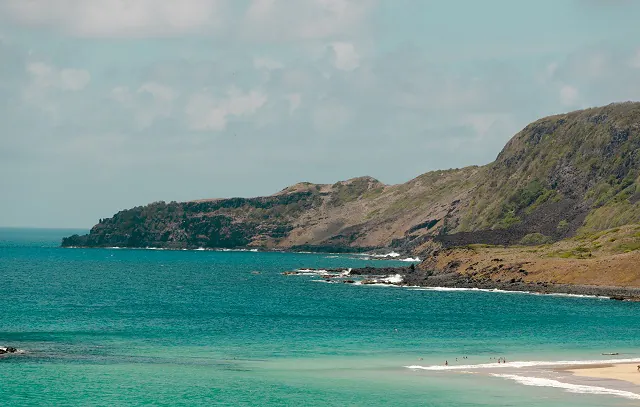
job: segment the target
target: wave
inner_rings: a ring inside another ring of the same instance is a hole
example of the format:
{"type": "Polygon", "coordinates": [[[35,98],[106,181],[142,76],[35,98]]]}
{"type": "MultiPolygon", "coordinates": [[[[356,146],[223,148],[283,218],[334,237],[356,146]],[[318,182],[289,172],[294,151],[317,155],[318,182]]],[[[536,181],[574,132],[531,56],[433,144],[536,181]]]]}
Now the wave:
{"type": "Polygon", "coordinates": [[[387,277],[386,279],[379,280],[382,282],[394,284],[399,284],[403,282],[404,281],[402,275],[398,274],[387,277]]]}
{"type": "Polygon", "coordinates": [[[297,269],[296,271],[301,273],[320,274],[327,274],[328,272],[327,270],[321,269],[297,269]]]}
{"type": "Polygon", "coordinates": [[[372,283],[362,284],[362,282],[356,282],[351,285],[358,285],[376,287],[394,287],[399,288],[400,286],[396,285],[398,284],[379,282],[377,283],[372,283]]]}
{"type": "MultiPolygon", "coordinates": [[[[0,354],[0,356],[4,356],[20,354],[25,354],[26,352],[25,350],[21,349],[17,349],[13,352],[0,354]]],[[[6,352],[8,348],[6,347],[0,346],[0,350],[1,350],[4,352],[6,352]]]]}
{"type": "Polygon", "coordinates": [[[563,389],[570,393],[602,395],[610,395],[627,398],[627,399],[640,400],[640,394],[630,392],[621,390],[613,389],[597,386],[593,386],[573,384],[562,382],[556,380],[544,378],[522,376],[506,374],[492,374],[491,376],[515,381],[523,385],[541,387],[551,387],[563,389]]]}
{"type": "Polygon", "coordinates": [[[555,296],[562,297],[585,298],[608,299],[608,297],[599,296],[593,295],[571,294],[565,293],[542,293],[530,291],[516,291],[496,289],[467,288],[454,287],[421,287],[417,288],[412,288],[412,290],[421,291],[439,291],[443,292],[466,291],[487,292],[496,293],[521,294],[536,295],[555,296]]]}
{"type": "Polygon", "coordinates": [[[361,253],[355,253],[355,255],[360,256],[378,258],[396,258],[401,256],[401,254],[393,251],[392,252],[385,254],[381,254],[361,253]]]}
{"type": "Polygon", "coordinates": [[[408,262],[421,262],[421,259],[417,257],[413,258],[409,258],[411,257],[403,259],[402,259],[399,261],[408,262]]]}
{"type": "Polygon", "coordinates": [[[330,284],[334,284],[341,283],[341,281],[335,281],[323,279],[319,280],[310,280],[313,282],[326,283],[330,284]]]}
{"type": "Polygon", "coordinates": [[[405,366],[405,368],[416,370],[441,371],[451,371],[464,370],[485,369],[539,367],[581,366],[607,364],[640,363],[640,358],[632,358],[630,359],[617,359],[595,360],[581,360],[559,361],[518,361],[503,363],[491,363],[472,365],[463,365],[447,366],[439,365],[423,366],[419,365],[405,366]]]}

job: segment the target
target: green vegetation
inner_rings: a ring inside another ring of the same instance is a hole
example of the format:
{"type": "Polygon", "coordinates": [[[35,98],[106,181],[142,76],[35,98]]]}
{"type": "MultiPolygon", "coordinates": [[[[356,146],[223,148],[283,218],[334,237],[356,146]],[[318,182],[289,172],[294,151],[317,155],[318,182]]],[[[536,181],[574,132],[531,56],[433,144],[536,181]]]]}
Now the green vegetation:
{"type": "Polygon", "coordinates": [[[557,251],[549,253],[549,257],[569,258],[582,259],[592,257],[592,253],[591,249],[584,246],[580,246],[570,250],[562,251],[557,251]]]}
{"type": "Polygon", "coordinates": [[[371,199],[376,196],[379,196],[384,190],[383,185],[378,181],[369,177],[363,177],[343,182],[335,183],[332,187],[331,200],[331,204],[335,206],[343,205],[350,202],[360,199],[371,199]],[[365,197],[366,193],[369,195],[365,197]]]}
{"type": "Polygon", "coordinates": [[[558,223],[557,230],[561,232],[568,230],[569,224],[567,221],[563,219],[558,223]]]}
{"type": "Polygon", "coordinates": [[[526,235],[522,240],[521,238],[520,244],[528,246],[535,246],[547,244],[552,243],[553,239],[540,233],[534,233],[526,235]]]}
{"type": "Polygon", "coordinates": [[[636,241],[626,242],[621,244],[616,247],[617,250],[623,252],[629,252],[633,251],[640,250],[640,240],[636,241]]]}

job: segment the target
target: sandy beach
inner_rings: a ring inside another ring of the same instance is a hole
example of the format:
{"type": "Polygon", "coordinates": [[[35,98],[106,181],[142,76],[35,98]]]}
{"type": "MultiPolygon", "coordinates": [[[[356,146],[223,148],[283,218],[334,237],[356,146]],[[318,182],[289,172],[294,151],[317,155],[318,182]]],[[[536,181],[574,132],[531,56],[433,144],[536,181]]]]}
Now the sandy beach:
{"type": "Polygon", "coordinates": [[[603,379],[609,379],[625,381],[638,385],[640,385],[640,373],[638,370],[638,363],[634,364],[597,365],[593,365],[582,367],[573,367],[564,371],[570,372],[576,376],[603,379]]]}

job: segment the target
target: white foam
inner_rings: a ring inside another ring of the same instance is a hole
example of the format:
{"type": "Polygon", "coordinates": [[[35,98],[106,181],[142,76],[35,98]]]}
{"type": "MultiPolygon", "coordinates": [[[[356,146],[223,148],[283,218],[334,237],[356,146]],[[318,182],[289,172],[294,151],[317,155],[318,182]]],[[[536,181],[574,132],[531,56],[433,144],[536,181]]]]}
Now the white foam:
{"type": "Polygon", "coordinates": [[[319,274],[327,274],[328,272],[327,270],[321,269],[316,270],[314,269],[299,269],[295,271],[304,273],[319,274]]]}
{"type": "Polygon", "coordinates": [[[312,282],[316,282],[325,283],[334,284],[338,283],[340,282],[336,281],[322,279],[320,280],[311,280],[312,282]]]}
{"type": "Polygon", "coordinates": [[[420,287],[418,288],[413,288],[413,290],[420,291],[440,291],[444,292],[463,291],[489,292],[494,293],[522,294],[535,295],[543,295],[563,297],[582,298],[588,298],[605,299],[609,297],[605,297],[592,295],[569,294],[567,293],[543,293],[528,291],[518,291],[495,289],[468,288],[450,287],[420,287]]]}
{"type": "Polygon", "coordinates": [[[409,258],[411,257],[403,259],[402,259],[399,261],[408,262],[421,262],[421,259],[417,257],[413,258],[409,258]]]}
{"type": "Polygon", "coordinates": [[[356,255],[361,256],[367,257],[367,258],[371,257],[378,258],[396,258],[401,256],[401,254],[393,251],[392,252],[385,254],[381,254],[361,253],[356,253],[356,255]]]}
{"type": "Polygon", "coordinates": [[[391,276],[390,276],[385,279],[381,280],[381,281],[392,284],[399,284],[403,282],[403,278],[402,275],[398,274],[395,275],[391,276]]]}
{"type": "Polygon", "coordinates": [[[604,395],[611,395],[636,400],[640,400],[640,394],[597,386],[582,385],[566,383],[551,379],[504,374],[493,374],[491,376],[512,380],[524,385],[540,387],[551,387],[563,389],[570,393],[604,395]]]}
{"type": "Polygon", "coordinates": [[[635,363],[640,362],[640,358],[634,358],[630,359],[618,359],[596,360],[581,360],[559,361],[518,361],[503,363],[491,363],[472,365],[453,365],[447,366],[441,365],[421,366],[419,365],[405,366],[407,368],[416,370],[439,371],[475,370],[482,369],[520,368],[531,367],[548,367],[571,366],[583,366],[605,364],[612,364],[635,363]]]}
{"type": "Polygon", "coordinates": [[[394,287],[398,288],[401,287],[396,284],[383,282],[378,282],[362,284],[362,282],[357,282],[353,284],[356,285],[372,286],[377,287],[394,287]]]}
{"type": "Polygon", "coordinates": [[[392,252],[386,254],[378,255],[371,255],[372,257],[385,258],[389,257],[394,258],[400,257],[400,254],[392,251],[392,252]]]}

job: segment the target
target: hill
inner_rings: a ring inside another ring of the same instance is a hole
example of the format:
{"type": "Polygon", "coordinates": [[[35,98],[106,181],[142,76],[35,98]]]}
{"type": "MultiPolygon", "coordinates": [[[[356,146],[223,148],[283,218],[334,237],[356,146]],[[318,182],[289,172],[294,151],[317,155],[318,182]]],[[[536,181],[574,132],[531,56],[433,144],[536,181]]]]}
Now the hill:
{"type": "Polygon", "coordinates": [[[88,235],[64,238],[62,246],[105,247],[227,248],[254,247],[273,249],[337,251],[362,251],[386,248],[421,254],[431,251],[435,247],[453,247],[475,244],[503,245],[548,243],[574,236],[640,222],[640,103],[622,103],[543,118],[527,126],[510,140],[494,162],[488,165],[429,172],[400,185],[386,185],[368,176],[330,184],[299,183],[268,197],[219,199],[176,203],[159,202],[122,211],[94,226],[88,235]]]}

